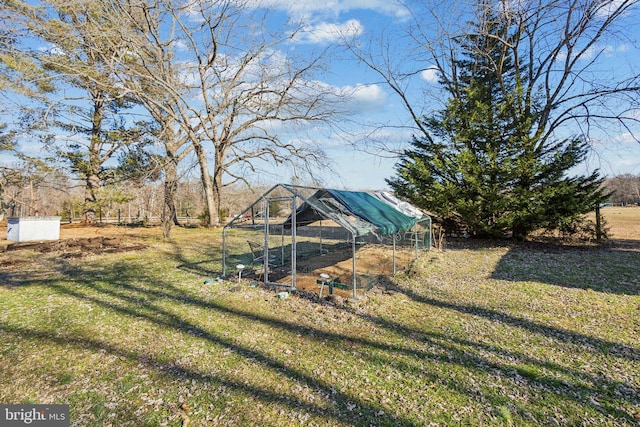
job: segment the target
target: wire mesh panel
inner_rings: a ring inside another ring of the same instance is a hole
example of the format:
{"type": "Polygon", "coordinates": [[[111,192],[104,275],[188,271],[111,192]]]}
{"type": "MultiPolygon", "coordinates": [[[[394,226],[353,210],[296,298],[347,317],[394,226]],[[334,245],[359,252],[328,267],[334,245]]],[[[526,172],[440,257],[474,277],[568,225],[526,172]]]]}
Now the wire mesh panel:
{"type": "MultiPolygon", "coordinates": [[[[354,214],[349,206],[332,196],[331,190],[283,185],[278,185],[271,189],[231,221],[223,231],[224,272],[227,276],[236,275],[290,288],[319,293],[326,287],[328,293],[334,292],[347,297],[355,296],[354,288],[370,288],[383,277],[392,275],[407,267],[420,250],[430,247],[430,221],[403,219],[414,224],[412,229],[383,236],[374,222],[354,214]]],[[[343,199],[353,196],[342,191],[340,195],[343,199]]],[[[385,230],[394,225],[385,223],[385,230]]],[[[355,193],[354,200],[358,197],[367,198],[355,193]]]]}

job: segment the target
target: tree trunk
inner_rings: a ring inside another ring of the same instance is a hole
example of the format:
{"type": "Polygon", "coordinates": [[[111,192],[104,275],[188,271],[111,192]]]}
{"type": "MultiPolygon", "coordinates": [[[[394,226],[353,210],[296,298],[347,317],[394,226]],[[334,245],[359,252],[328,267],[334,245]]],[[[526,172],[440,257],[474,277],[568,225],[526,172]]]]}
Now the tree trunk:
{"type": "Polygon", "coordinates": [[[164,199],[162,217],[162,226],[163,236],[166,240],[170,238],[171,230],[173,225],[177,219],[175,204],[174,202],[178,184],[177,175],[177,160],[174,153],[167,152],[167,162],[164,167],[165,176],[164,191],[164,199]]]}
{"type": "Polygon", "coordinates": [[[4,200],[4,192],[5,188],[3,180],[3,179],[0,175],[0,220],[1,222],[4,218],[6,210],[7,205],[6,207],[4,200]]]}
{"type": "Polygon", "coordinates": [[[219,210],[216,213],[216,218],[217,226],[221,224],[220,212],[221,200],[221,191],[222,185],[221,187],[222,170],[216,167],[213,178],[213,194],[215,203],[219,210]]]}
{"type": "Polygon", "coordinates": [[[85,196],[85,201],[82,214],[83,222],[90,223],[95,223],[97,218],[96,214],[97,194],[101,186],[101,181],[99,175],[101,165],[100,158],[100,149],[101,145],[100,141],[104,114],[104,102],[101,91],[92,92],[93,102],[93,107],[92,124],[89,149],[88,152],[88,164],[86,170],[82,171],[85,175],[86,179],[85,196]]]}
{"type": "Polygon", "coordinates": [[[208,222],[205,224],[209,227],[220,225],[218,210],[219,206],[214,198],[214,186],[211,177],[209,173],[208,162],[206,155],[202,146],[199,142],[192,142],[201,171],[201,181],[203,186],[205,199],[205,204],[208,214],[208,222]]]}
{"type": "Polygon", "coordinates": [[[165,173],[164,196],[161,224],[164,239],[169,239],[170,237],[172,226],[177,223],[177,217],[175,201],[178,185],[178,164],[180,159],[178,152],[180,145],[175,139],[175,135],[170,122],[164,124],[164,133],[163,137],[166,154],[165,161],[166,162],[163,168],[165,173]]]}
{"type": "Polygon", "coordinates": [[[84,203],[83,210],[82,214],[83,222],[90,223],[95,223],[97,220],[96,207],[97,201],[97,192],[100,188],[100,179],[98,175],[93,173],[86,177],[86,183],[84,203]]]}
{"type": "Polygon", "coordinates": [[[603,235],[602,228],[602,224],[600,208],[600,204],[598,203],[595,208],[596,220],[596,239],[599,244],[602,240],[603,235]]]}
{"type": "Polygon", "coordinates": [[[524,241],[526,238],[528,234],[527,228],[520,224],[514,224],[512,228],[512,238],[518,241],[524,241]]]}
{"type": "Polygon", "coordinates": [[[223,185],[222,182],[222,178],[224,170],[223,165],[224,153],[220,147],[216,147],[215,158],[214,173],[213,171],[212,183],[214,198],[215,203],[218,209],[216,212],[216,221],[219,226],[221,222],[220,214],[221,198],[223,185]]]}

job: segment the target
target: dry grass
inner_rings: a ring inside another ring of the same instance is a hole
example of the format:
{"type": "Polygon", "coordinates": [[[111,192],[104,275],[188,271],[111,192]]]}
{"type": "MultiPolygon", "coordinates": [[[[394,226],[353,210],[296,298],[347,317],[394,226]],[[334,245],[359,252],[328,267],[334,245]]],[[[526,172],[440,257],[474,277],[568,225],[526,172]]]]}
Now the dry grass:
{"type": "Polygon", "coordinates": [[[623,239],[640,240],[640,207],[636,206],[630,206],[628,207],[607,207],[602,209],[601,212],[609,228],[611,237],[615,239],[623,239]]]}
{"type": "MultiPolygon", "coordinates": [[[[0,254],[0,262],[10,261],[0,272],[0,402],[69,403],[74,426],[210,426],[267,425],[271,426],[580,425],[634,426],[640,424],[640,253],[609,246],[604,248],[481,242],[449,242],[447,251],[426,253],[409,272],[370,292],[368,298],[340,307],[294,296],[280,300],[273,289],[251,287],[248,282],[204,282],[220,270],[220,233],[215,230],[176,229],[172,241],[161,241],[159,229],[141,229],[144,233],[121,236],[144,243],[149,249],[125,254],[105,254],[65,260],[53,255],[22,251],[0,254]]],[[[613,210],[606,212],[611,230],[626,230],[634,225],[618,225],[613,210]]],[[[92,232],[130,232],[103,228],[92,232]]]]}

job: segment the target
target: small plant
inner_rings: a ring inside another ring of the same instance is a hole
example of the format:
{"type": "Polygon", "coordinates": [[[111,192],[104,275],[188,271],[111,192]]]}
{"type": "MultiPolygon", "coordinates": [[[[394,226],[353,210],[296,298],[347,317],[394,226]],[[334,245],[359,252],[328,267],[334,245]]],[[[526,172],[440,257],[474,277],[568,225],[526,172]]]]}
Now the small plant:
{"type": "Polygon", "coordinates": [[[229,208],[224,207],[219,209],[219,215],[220,223],[225,223],[228,218],[230,213],[229,208]]]}
{"type": "Polygon", "coordinates": [[[513,421],[511,413],[509,409],[505,406],[501,406],[499,409],[499,415],[506,425],[510,426],[513,425],[513,421]]]}
{"type": "Polygon", "coordinates": [[[209,222],[209,216],[210,218],[209,212],[207,208],[205,208],[203,212],[198,215],[198,219],[204,224],[208,224],[209,222]]]}
{"type": "Polygon", "coordinates": [[[271,200],[270,202],[269,200],[269,217],[271,218],[275,218],[279,216],[282,210],[282,207],[280,202],[271,200]]]}

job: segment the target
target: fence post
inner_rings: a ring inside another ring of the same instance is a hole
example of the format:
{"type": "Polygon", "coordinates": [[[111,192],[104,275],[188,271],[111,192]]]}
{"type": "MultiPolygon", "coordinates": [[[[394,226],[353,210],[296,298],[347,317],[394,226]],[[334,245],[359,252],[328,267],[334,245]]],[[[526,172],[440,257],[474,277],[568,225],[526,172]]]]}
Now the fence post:
{"type": "Polygon", "coordinates": [[[598,203],[595,210],[596,214],[596,238],[597,242],[601,242],[602,238],[602,229],[600,213],[600,206],[598,203]]]}

